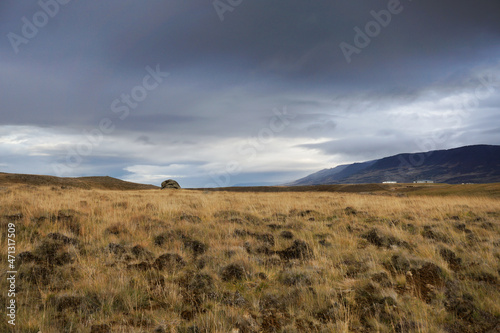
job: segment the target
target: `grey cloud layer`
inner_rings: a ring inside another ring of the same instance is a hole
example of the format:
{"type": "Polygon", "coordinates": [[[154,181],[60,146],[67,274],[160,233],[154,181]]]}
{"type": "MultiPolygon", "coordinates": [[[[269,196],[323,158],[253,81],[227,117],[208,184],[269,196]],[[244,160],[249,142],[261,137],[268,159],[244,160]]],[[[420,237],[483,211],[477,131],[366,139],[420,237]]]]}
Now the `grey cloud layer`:
{"type": "Polygon", "coordinates": [[[352,62],[348,64],[339,46],[341,42],[354,44],[355,26],[362,28],[374,18],[370,12],[383,10],[396,1],[326,1],[281,0],[277,1],[245,0],[221,21],[210,1],[195,0],[191,1],[145,2],[114,0],[99,2],[70,1],[26,44],[19,45],[19,53],[15,54],[7,37],[10,32],[21,34],[22,18],[30,20],[41,7],[37,2],[7,0],[0,3],[0,143],[3,147],[1,164],[14,171],[25,161],[46,165],[64,160],[67,148],[83,141],[82,132],[98,128],[101,119],[110,118],[115,128],[73,174],[104,173],[139,180],[157,181],[162,174],[156,169],[183,161],[183,177],[196,174],[194,186],[210,180],[209,174],[233,159],[240,160],[243,167],[240,174],[231,176],[233,183],[251,182],[252,177],[274,178],[289,162],[285,154],[299,154],[295,170],[282,173],[284,179],[333,164],[380,157],[393,153],[419,150],[418,141],[436,131],[448,134],[449,139],[438,144],[439,148],[478,143],[500,143],[495,132],[499,120],[498,84],[494,94],[479,100],[460,123],[445,121],[460,111],[452,105],[466,100],[480,84],[479,78],[489,75],[498,83],[500,71],[500,2],[488,0],[471,2],[402,0],[399,5],[403,8],[360,53],[352,55],[352,62]],[[122,120],[112,110],[112,102],[142,83],[146,66],[158,66],[171,74],[122,120]],[[295,116],[294,120],[263,146],[255,160],[250,161],[227,142],[247,142],[255,139],[269,124],[274,109],[285,107],[295,116]],[[38,128],[43,128],[43,135],[57,137],[51,146],[26,143],[16,154],[14,135],[6,126],[24,126],[17,131],[33,139],[38,128]],[[159,160],[144,157],[144,148],[164,157],[159,160]],[[113,156],[113,149],[123,150],[126,158],[113,156]],[[135,166],[152,166],[143,175],[135,166]],[[28,157],[21,155],[34,150],[38,155],[28,157]],[[267,174],[255,173],[251,168],[261,169],[267,174]],[[187,158],[186,147],[194,158],[187,158]],[[281,150],[284,156],[270,153],[281,150]]]}

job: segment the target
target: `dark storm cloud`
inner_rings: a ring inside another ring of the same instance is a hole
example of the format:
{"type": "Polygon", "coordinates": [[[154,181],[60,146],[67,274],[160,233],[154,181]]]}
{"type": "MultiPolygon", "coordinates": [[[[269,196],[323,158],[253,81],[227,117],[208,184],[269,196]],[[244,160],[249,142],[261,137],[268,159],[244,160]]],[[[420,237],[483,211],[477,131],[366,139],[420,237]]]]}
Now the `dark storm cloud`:
{"type": "Polygon", "coordinates": [[[227,161],[234,159],[241,161],[242,172],[231,175],[231,182],[250,182],[252,175],[270,175],[283,169],[289,155],[297,166],[295,172],[307,172],[341,162],[381,157],[385,154],[419,150],[418,140],[434,132],[449,133],[447,141],[435,143],[440,147],[450,147],[458,144],[495,143],[493,123],[498,123],[500,59],[500,2],[488,0],[470,2],[418,0],[344,1],[244,0],[231,11],[224,12],[222,22],[211,1],[149,1],[115,0],[96,2],[43,0],[39,2],[6,0],[0,3],[0,139],[3,167],[13,171],[27,155],[30,164],[64,160],[72,149],[91,148],[81,165],[72,169],[71,174],[105,173],[107,169],[117,176],[128,170],[131,179],[157,180],[166,174],[191,175],[199,182],[210,181],[206,173],[224,172],[227,161]],[[355,46],[356,26],[364,31],[367,23],[375,21],[372,11],[379,12],[398,7],[388,23],[347,61],[340,45],[346,43],[355,46]],[[129,96],[143,88],[148,66],[169,73],[154,89],[146,90],[147,95],[128,109],[126,118],[113,107],[113,101],[129,96]],[[58,10],[30,37],[23,35],[23,26],[47,6],[58,10]],[[284,109],[293,115],[281,129],[273,128],[275,111],[284,109]],[[100,133],[102,119],[110,119],[114,131],[100,133]],[[12,46],[12,33],[26,40],[12,46]],[[241,153],[256,151],[254,160],[241,153]],[[89,131],[95,135],[89,144],[89,131]],[[491,80],[488,88],[481,82],[491,80]],[[262,139],[266,132],[270,139],[262,139]]]}
{"type": "MultiPolygon", "coordinates": [[[[495,14],[499,12],[500,5],[491,1],[479,1],[469,4],[452,2],[402,1],[400,5],[403,9],[360,55],[354,55],[353,64],[347,65],[339,46],[342,41],[353,43],[355,25],[361,27],[372,19],[369,12],[387,9],[388,1],[371,2],[365,1],[326,3],[314,3],[296,0],[268,2],[258,1],[245,1],[232,12],[225,13],[227,18],[221,23],[210,1],[193,1],[189,5],[174,2],[144,4],[131,1],[94,4],[73,1],[61,7],[59,12],[38,34],[29,44],[20,46],[20,55],[13,57],[6,38],[3,53],[15,64],[19,60],[30,60],[29,73],[21,73],[18,84],[9,86],[14,91],[20,92],[19,86],[27,81],[36,86],[26,86],[27,92],[52,97],[50,93],[44,91],[36,81],[61,76],[67,91],[60,89],[60,97],[46,103],[52,115],[60,112],[67,116],[69,108],[76,114],[100,112],[108,107],[106,98],[112,88],[131,89],[134,73],[138,77],[145,66],[160,64],[180,77],[188,77],[194,85],[188,90],[191,95],[197,94],[196,81],[212,80],[213,87],[225,89],[234,84],[286,79],[288,83],[276,82],[284,89],[296,88],[347,89],[379,90],[380,94],[388,94],[403,82],[405,87],[426,85],[430,79],[444,76],[458,62],[473,61],[484,53],[498,51],[500,24],[495,14]],[[86,112],[79,107],[84,100],[87,108],[86,112]],[[68,100],[76,105],[70,105],[63,100],[68,100]]],[[[20,32],[22,15],[29,17],[41,8],[35,3],[20,5],[12,0],[10,6],[4,5],[10,17],[1,26],[3,32],[20,32]]],[[[32,114],[30,107],[21,105],[14,119],[21,117],[17,122],[27,123],[20,113],[32,114]]],[[[44,105],[43,97],[33,98],[44,105]]]]}
{"type": "MultiPolygon", "coordinates": [[[[355,26],[361,26],[373,19],[368,12],[386,9],[388,1],[359,1],[331,3],[296,1],[246,1],[232,12],[226,14],[227,18],[223,23],[219,22],[207,2],[194,2],[191,10],[166,20],[144,22],[140,18],[147,10],[138,8],[135,19],[115,36],[121,43],[112,44],[108,51],[113,60],[120,60],[127,65],[141,65],[145,63],[165,61],[180,65],[190,66],[194,63],[209,62],[223,67],[230,66],[243,70],[263,68],[280,75],[297,73],[307,77],[320,71],[345,68],[338,44],[342,41],[352,42],[355,26]],[[316,63],[317,59],[329,60],[316,63]]],[[[438,3],[429,1],[402,1],[403,12],[394,18],[392,24],[379,35],[368,50],[371,54],[359,62],[364,66],[376,60],[382,60],[387,65],[396,60],[401,63],[399,56],[427,57],[437,54],[470,49],[467,53],[458,56],[470,56],[481,43],[489,44],[489,38],[498,37],[500,26],[496,14],[500,5],[491,1],[480,1],[469,4],[446,1],[438,3]],[[464,39],[470,40],[474,36],[478,37],[476,43],[464,46],[464,39]]],[[[169,9],[160,7],[155,12],[168,14],[169,9]]]]}

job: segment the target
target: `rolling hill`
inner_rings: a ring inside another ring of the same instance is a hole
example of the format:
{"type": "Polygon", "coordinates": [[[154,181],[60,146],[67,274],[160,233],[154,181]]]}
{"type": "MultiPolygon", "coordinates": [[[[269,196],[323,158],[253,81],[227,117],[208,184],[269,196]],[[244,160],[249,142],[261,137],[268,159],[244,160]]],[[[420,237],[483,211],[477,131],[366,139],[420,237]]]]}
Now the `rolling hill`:
{"type": "Polygon", "coordinates": [[[458,148],[417,153],[400,154],[371,161],[338,166],[331,169],[325,169],[288,184],[293,186],[302,185],[341,184],[380,183],[386,181],[396,181],[400,183],[408,183],[418,180],[431,180],[437,183],[459,184],[464,183],[487,183],[500,182],[500,146],[486,145],[472,145],[458,148]]]}
{"type": "Polygon", "coordinates": [[[152,185],[141,184],[129,182],[107,176],[97,177],[62,178],[53,176],[20,174],[0,173],[0,186],[19,184],[38,186],[62,186],[79,188],[84,189],[95,189],[118,190],[139,190],[158,189],[159,187],[152,185]]]}

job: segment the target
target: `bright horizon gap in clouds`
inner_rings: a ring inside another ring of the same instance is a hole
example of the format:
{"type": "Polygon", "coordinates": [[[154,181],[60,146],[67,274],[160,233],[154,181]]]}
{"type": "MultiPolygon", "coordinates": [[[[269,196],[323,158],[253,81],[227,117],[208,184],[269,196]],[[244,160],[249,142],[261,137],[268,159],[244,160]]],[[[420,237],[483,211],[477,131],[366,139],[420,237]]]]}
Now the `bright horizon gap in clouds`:
{"type": "Polygon", "coordinates": [[[242,183],[286,183],[322,169],[354,162],[361,162],[392,155],[476,144],[500,144],[498,129],[500,122],[500,19],[500,4],[485,0],[470,3],[419,1],[399,3],[405,9],[369,39],[370,43],[347,62],[340,46],[344,42],[352,44],[357,26],[362,31],[374,18],[371,13],[386,9],[387,3],[356,2],[342,3],[307,3],[297,0],[268,3],[261,0],[243,2],[221,18],[210,2],[200,1],[147,4],[114,0],[96,4],[72,2],[60,7],[58,13],[15,51],[7,37],[10,32],[22,36],[23,17],[32,17],[40,8],[38,4],[6,0],[0,6],[1,21],[0,73],[4,79],[0,83],[0,172],[79,176],[107,175],[121,179],[158,185],[167,177],[179,179],[182,187],[227,186],[242,183]],[[129,95],[128,113],[113,112],[112,104],[124,94],[129,95]],[[153,86],[145,68],[159,69],[170,74],[153,86]],[[55,170],[54,165],[65,166],[55,170]]]}

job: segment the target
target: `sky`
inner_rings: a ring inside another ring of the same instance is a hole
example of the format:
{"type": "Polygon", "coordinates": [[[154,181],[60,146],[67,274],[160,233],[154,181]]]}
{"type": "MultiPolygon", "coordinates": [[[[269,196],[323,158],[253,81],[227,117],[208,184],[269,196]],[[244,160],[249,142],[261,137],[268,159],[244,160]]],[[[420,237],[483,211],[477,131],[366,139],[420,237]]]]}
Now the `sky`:
{"type": "Polygon", "coordinates": [[[0,4],[0,172],[55,175],[69,177],[103,175],[136,182],[159,185],[165,179],[174,178],[183,187],[211,187],[241,184],[275,184],[286,183],[322,169],[343,164],[370,160],[400,153],[445,149],[474,144],[500,144],[500,2],[492,0],[463,1],[407,0],[372,1],[361,0],[317,1],[291,0],[189,0],[147,1],[113,0],[102,1],[58,0],[23,1],[3,0],[0,4]]]}

